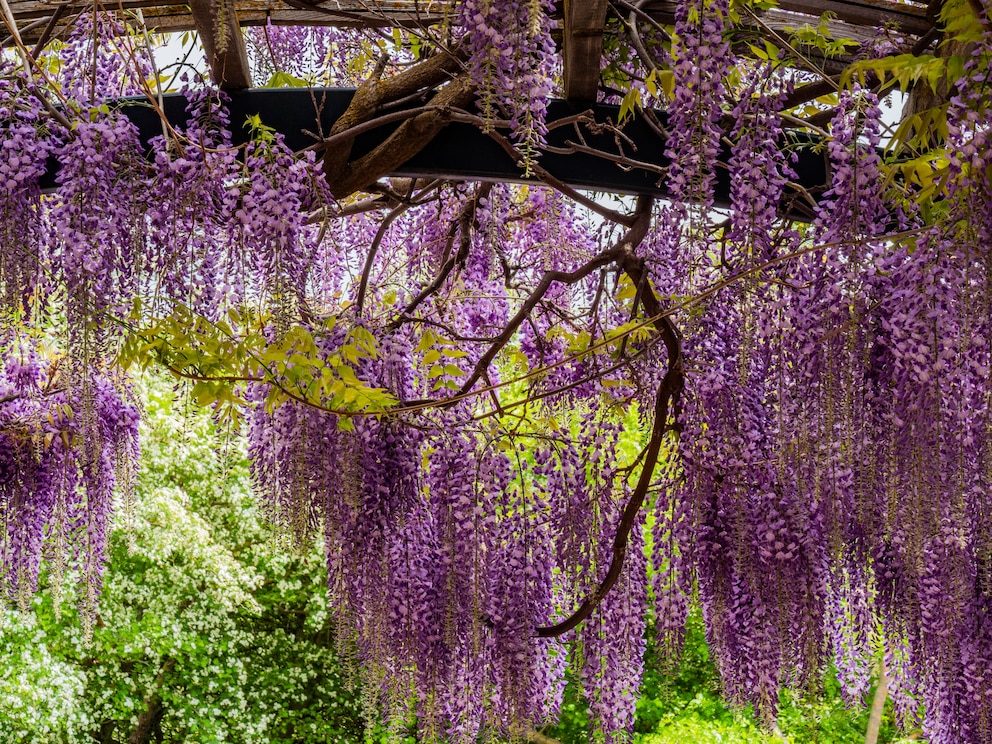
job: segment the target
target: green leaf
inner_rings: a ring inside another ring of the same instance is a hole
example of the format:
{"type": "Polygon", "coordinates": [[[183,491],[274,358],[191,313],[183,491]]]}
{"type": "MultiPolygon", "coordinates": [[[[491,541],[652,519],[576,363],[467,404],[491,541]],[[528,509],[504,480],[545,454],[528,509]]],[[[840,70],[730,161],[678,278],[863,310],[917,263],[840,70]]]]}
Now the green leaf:
{"type": "Polygon", "coordinates": [[[624,96],[621,102],[618,118],[618,122],[622,123],[638,109],[642,107],[642,95],[639,87],[631,87],[624,96]]]}
{"type": "Polygon", "coordinates": [[[283,71],[276,71],[269,79],[263,87],[268,88],[294,88],[309,87],[312,83],[307,80],[293,76],[283,71]]]}

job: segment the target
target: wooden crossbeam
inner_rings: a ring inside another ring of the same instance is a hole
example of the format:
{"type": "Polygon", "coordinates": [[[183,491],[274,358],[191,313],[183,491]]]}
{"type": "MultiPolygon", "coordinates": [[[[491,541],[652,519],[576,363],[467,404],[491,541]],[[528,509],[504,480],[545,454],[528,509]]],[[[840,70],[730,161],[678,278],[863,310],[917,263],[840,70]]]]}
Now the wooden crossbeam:
{"type": "MultiPolygon", "coordinates": [[[[923,35],[930,30],[933,21],[928,17],[927,2],[895,2],[891,0],[779,0],[776,8],[759,13],[766,19],[778,19],[782,24],[797,27],[805,23],[815,24],[825,11],[831,13],[839,28],[847,27],[853,38],[858,39],[873,34],[876,27],[887,22],[893,23],[904,33],[912,35],[923,35]]],[[[676,6],[680,0],[647,0],[638,6],[647,14],[665,23],[673,23],[676,6]]]]}
{"type": "Polygon", "coordinates": [[[607,0],[564,0],[564,87],[565,99],[573,101],[594,101],[598,90],[603,44],[603,34],[606,18],[607,0]]]}
{"type": "Polygon", "coordinates": [[[839,20],[855,25],[872,27],[892,23],[905,33],[922,35],[928,31],[933,23],[927,17],[927,6],[925,2],[915,3],[893,3],[889,0],[779,0],[778,7],[782,10],[811,15],[820,16],[824,13],[830,13],[839,20]]]}
{"type": "MultiPolygon", "coordinates": [[[[547,135],[550,150],[540,157],[540,165],[556,179],[575,188],[614,193],[649,194],[664,198],[671,195],[664,174],[670,160],[665,156],[666,142],[637,114],[624,123],[622,139],[597,127],[583,127],[581,138],[589,151],[567,152],[576,133],[575,126],[556,127],[547,135]],[[617,162],[633,152],[638,161],[617,162]]],[[[349,106],[355,90],[341,89],[255,89],[232,92],[228,104],[234,144],[242,144],[250,135],[246,121],[257,114],[265,124],[284,135],[286,145],[296,151],[316,144],[311,132],[328,131],[349,106]]],[[[444,128],[426,147],[391,174],[398,177],[521,182],[526,180],[520,165],[498,144],[472,124],[454,123],[444,128]]],[[[826,189],[828,180],[822,142],[794,131],[780,143],[798,158],[792,165],[804,195],[816,197],[826,189]]],[[[548,121],[573,119],[581,113],[598,123],[617,122],[619,107],[599,103],[579,106],[564,100],[548,101],[548,121]]],[[[143,144],[161,133],[161,120],[145,99],[124,99],[120,109],[137,125],[143,144]]],[[[399,124],[394,123],[357,135],[351,152],[354,159],[360,158],[383,142],[399,124]]],[[[725,144],[718,155],[724,165],[716,169],[715,204],[727,207],[730,197],[729,148],[725,144]]],[[[188,124],[187,101],[181,94],[165,94],[162,107],[172,125],[181,130],[188,124]]],[[[812,205],[805,196],[797,200],[787,199],[782,209],[794,218],[807,220],[813,217],[812,205]]],[[[53,160],[42,185],[45,189],[55,188],[58,164],[53,160]]],[[[654,114],[664,123],[667,115],[659,111],[654,114]]]]}
{"type": "MultiPolygon", "coordinates": [[[[326,0],[319,11],[310,11],[294,8],[280,0],[224,0],[225,7],[233,8],[241,25],[305,25],[351,27],[401,27],[418,29],[441,23],[452,15],[453,0],[326,0]]],[[[142,9],[149,30],[163,32],[187,31],[196,28],[189,4],[175,0],[116,0],[103,7],[127,13],[142,9]]],[[[61,8],[63,19],[53,36],[60,38],[78,15],[93,8],[93,0],[8,0],[14,16],[23,26],[39,18],[51,16],[54,8],[61,8]]],[[[34,42],[42,29],[34,27],[24,32],[25,42],[34,42]]]]}
{"type": "Polygon", "coordinates": [[[214,83],[224,90],[239,90],[251,87],[251,78],[245,43],[233,4],[230,0],[190,0],[190,10],[195,27],[201,39],[214,83]]]}

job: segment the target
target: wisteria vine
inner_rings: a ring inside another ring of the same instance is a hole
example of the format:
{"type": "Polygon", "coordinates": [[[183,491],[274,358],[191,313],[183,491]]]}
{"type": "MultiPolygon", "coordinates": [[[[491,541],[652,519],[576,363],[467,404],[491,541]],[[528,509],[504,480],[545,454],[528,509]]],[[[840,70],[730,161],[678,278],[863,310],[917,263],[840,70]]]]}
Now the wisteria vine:
{"type": "MultiPolygon", "coordinates": [[[[989,7],[979,3],[960,77],[951,81],[942,154],[925,163],[884,152],[879,82],[806,81],[782,52],[744,59],[732,41],[739,9],[722,0],[678,3],[672,27],[657,26],[623,70],[668,103],[664,118],[648,112],[670,201],[642,196],[614,210],[555,181],[539,164],[548,137],[547,106],[559,67],[553,3],[464,0],[438,31],[420,27],[397,59],[369,54],[357,33],[264,27],[250,33],[256,76],[280,83],[314,76],[305,59],[334,68],[323,79],[360,85],[344,121],[367,132],[376,116],[390,116],[413,141],[452,118],[477,124],[516,154],[523,173],[557,187],[385,177],[395,140],[355,161],[346,127],[298,154],[259,119],[239,146],[225,93],[195,83],[185,91],[188,121],[145,144],[114,99],[148,93],[149,61],[124,24],[108,14],[83,15],[47,66],[0,61],[0,546],[2,591],[24,608],[43,579],[61,589],[72,576],[88,623],[95,617],[109,521],[136,463],[138,413],[121,367],[161,363],[247,440],[255,489],[289,548],[322,539],[341,658],[352,663],[370,721],[398,735],[415,719],[421,739],[470,743],[494,732],[521,740],[559,715],[569,663],[589,705],[596,740],[629,741],[647,642],[676,662],[690,611],[700,608],[727,699],[773,723],[782,686],[816,684],[832,663],[849,703],[859,704],[880,674],[890,678],[896,706],[936,744],[992,743],[992,223],[989,7]],[[826,85],[835,105],[811,135],[788,132],[799,90],[826,85]],[[812,140],[824,153],[829,183],[812,195],[797,188],[789,154],[812,140]],[[728,209],[717,212],[714,188],[723,165],[730,166],[728,209]],[[354,164],[382,170],[363,181],[354,164]]],[[[567,120],[579,149],[585,133],[626,135],[578,113],[567,120]]],[[[624,2],[630,34],[651,17],[624,2]]]]}

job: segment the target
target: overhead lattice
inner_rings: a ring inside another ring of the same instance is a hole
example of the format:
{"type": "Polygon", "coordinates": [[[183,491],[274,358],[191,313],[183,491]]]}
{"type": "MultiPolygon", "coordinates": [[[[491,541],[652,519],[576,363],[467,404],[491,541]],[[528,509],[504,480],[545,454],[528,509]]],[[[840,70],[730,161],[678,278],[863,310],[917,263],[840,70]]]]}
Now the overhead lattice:
{"type": "MultiPolygon", "coordinates": [[[[307,0],[192,0],[189,5],[155,0],[122,0],[101,5],[108,10],[141,11],[147,28],[164,32],[195,30],[201,35],[216,82],[226,88],[248,87],[251,83],[240,35],[224,33],[235,43],[217,44],[221,16],[229,29],[268,23],[287,25],[316,25],[419,28],[436,24],[452,16],[453,0],[327,0],[311,3],[307,0]]],[[[932,36],[936,4],[898,0],[815,0],[808,2],[781,0],[776,8],[761,12],[757,19],[744,19],[739,31],[752,37],[807,23],[817,24],[824,13],[829,13],[828,29],[838,37],[860,40],[872,36],[879,25],[887,25],[911,42],[932,36]]],[[[566,0],[561,6],[561,40],[565,57],[564,86],[567,99],[588,100],[595,98],[602,54],[602,37],[609,13],[619,11],[671,24],[676,0],[646,0],[610,3],[605,0],[566,0]]],[[[9,0],[10,9],[25,42],[35,44],[63,34],[78,14],[94,9],[93,1],[9,0]]]]}

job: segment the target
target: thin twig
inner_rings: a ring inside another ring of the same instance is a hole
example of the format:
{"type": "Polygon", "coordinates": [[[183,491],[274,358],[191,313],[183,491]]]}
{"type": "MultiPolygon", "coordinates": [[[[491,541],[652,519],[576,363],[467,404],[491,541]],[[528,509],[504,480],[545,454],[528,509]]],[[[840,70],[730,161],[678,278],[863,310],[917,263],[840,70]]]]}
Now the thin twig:
{"type": "Polygon", "coordinates": [[[361,317],[372,267],[380,245],[389,227],[401,214],[409,209],[409,205],[401,204],[392,210],[383,220],[378,229],[370,247],[362,273],[356,303],[356,316],[361,317]]]}

